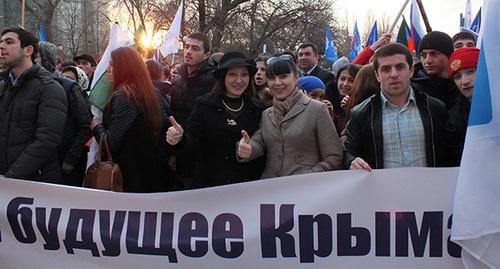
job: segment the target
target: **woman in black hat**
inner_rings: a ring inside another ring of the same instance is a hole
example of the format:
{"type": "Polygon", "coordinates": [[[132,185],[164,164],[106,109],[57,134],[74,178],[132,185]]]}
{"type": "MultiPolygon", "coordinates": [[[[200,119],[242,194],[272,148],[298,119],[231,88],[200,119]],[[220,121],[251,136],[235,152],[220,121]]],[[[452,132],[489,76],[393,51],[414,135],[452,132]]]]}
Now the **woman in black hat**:
{"type": "Polygon", "coordinates": [[[173,117],[170,118],[172,125],[168,130],[166,136],[167,142],[177,150],[188,151],[196,162],[195,180],[194,187],[203,187],[220,185],[258,179],[263,170],[264,162],[263,158],[247,163],[241,163],[236,160],[236,144],[241,137],[241,131],[246,130],[251,134],[258,129],[262,111],[263,110],[252,97],[254,92],[253,77],[256,72],[255,62],[248,60],[241,52],[228,52],[222,57],[217,70],[213,73],[217,80],[212,91],[198,98],[194,108],[187,122],[187,130],[183,130],[173,117]]]}

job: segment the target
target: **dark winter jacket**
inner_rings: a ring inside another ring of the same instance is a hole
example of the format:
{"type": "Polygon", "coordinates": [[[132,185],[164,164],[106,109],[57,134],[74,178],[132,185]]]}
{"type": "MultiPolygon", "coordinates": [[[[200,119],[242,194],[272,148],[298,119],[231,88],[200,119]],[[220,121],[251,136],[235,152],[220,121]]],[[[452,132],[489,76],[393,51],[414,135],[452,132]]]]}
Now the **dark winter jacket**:
{"type": "Polygon", "coordinates": [[[197,70],[190,74],[188,74],[186,65],[182,65],[179,69],[180,76],[175,78],[172,82],[173,83],[171,93],[171,106],[173,115],[177,121],[183,126],[184,126],[194,106],[196,98],[209,92],[212,88],[216,80],[213,75],[213,71],[217,69],[206,60],[199,65],[197,70]]]}
{"type": "Polygon", "coordinates": [[[213,93],[209,93],[197,99],[197,102],[191,115],[188,120],[186,129],[183,138],[176,148],[181,150],[190,152],[193,157],[197,155],[196,162],[196,171],[194,176],[195,180],[194,187],[203,187],[220,185],[258,179],[263,171],[265,159],[261,158],[252,162],[242,163],[236,160],[236,144],[242,137],[241,130],[246,130],[250,136],[259,128],[259,124],[262,112],[262,107],[258,106],[254,99],[244,95],[244,101],[243,112],[235,119],[225,111],[221,95],[213,93]]]}
{"type": "Polygon", "coordinates": [[[455,152],[456,159],[454,161],[455,165],[459,167],[461,159],[464,146],[466,133],[467,129],[469,116],[471,107],[471,102],[467,100],[467,98],[461,94],[457,98],[455,103],[453,107],[449,110],[450,116],[450,121],[456,129],[456,134],[454,144],[456,145],[455,152]]]}
{"type": "Polygon", "coordinates": [[[20,76],[14,86],[9,79],[10,69],[0,74],[0,96],[0,173],[7,177],[49,182],[59,182],[61,178],[61,167],[58,161],[58,147],[61,143],[67,111],[67,100],[63,88],[52,78],[52,74],[37,65],[33,65],[20,76]]]}
{"type": "MultiPolygon", "coordinates": [[[[366,161],[372,168],[377,169],[384,168],[382,122],[382,105],[379,92],[355,107],[350,112],[349,117],[349,121],[346,127],[347,138],[344,144],[344,165],[347,170],[355,158],[359,157],[366,161]]],[[[416,103],[423,123],[425,138],[427,165],[429,167],[440,167],[450,165],[450,146],[445,140],[453,135],[447,128],[448,120],[448,113],[444,104],[440,101],[421,92],[415,92],[416,103]]]]}
{"type": "Polygon", "coordinates": [[[94,129],[94,136],[98,142],[102,134],[106,133],[113,160],[119,164],[123,176],[124,192],[153,192],[162,191],[165,184],[162,172],[161,165],[166,165],[161,163],[160,152],[160,139],[164,140],[164,136],[156,137],[152,134],[151,128],[143,112],[138,109],[122,90],[117,90],[113,94],[104,112],[103,123],[97,125],[94,129]]]}
{"type": "Polygon", "coordinates": [[[59,155],[60,161],[71,165],[76,166],[84,156],[86,152],[85,145],[91,137],[92,133],[90,129],[91,116],[90,107],[88,106],[81,89],[76,82],[66,78],[58,76],[54,78],[63,86],[68,102],[68,114],[64,130],[63,141],[60,147],[59,155]]]}
{"type": "Polygon", "coordinates": [[[460,93],[456,85],[452,80],[443,78],[436,76],[432,76],[428,75],[422,65],[422,62],[415,65],[414,77],[411,80],[411,85],[416,91],[420,91],[440,100],[445,104],[448,110],[453,106],[456,99],[460,93]]]}

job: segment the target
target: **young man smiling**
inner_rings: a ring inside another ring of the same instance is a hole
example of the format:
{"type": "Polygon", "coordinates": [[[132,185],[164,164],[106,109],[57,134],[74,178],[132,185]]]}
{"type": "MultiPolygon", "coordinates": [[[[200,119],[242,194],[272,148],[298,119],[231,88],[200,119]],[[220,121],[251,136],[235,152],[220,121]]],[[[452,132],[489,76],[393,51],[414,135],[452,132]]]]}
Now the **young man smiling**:
{"type": "Polygon", "coordinates": [[[445,137],[447,133],[444,129],[448,116],[446,108],[442,102],[421,92],[414,91],[410,84],[410,79],[413,73],[413,62],[412,55],[406,47],[400,44],[392,43],[381,48],[375,53],[374,62],[375,73],[381,87],[381,92],[372,96],[351,110],[350,119],[346,127],[347,139],[345,143],[344,165],[349,169],[364,169],[369,171],[373,168],[420,167],[446,166],[448,153],[445,143],[445,137]]]}

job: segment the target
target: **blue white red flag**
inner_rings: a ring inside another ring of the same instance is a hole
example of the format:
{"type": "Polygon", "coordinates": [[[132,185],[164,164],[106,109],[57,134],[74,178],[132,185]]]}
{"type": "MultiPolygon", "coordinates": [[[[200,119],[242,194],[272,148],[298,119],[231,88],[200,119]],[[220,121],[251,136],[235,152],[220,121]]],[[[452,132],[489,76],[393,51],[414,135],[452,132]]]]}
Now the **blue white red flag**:
{"type": "Polygon", "coordinates": [[[410,40],[408,40],[408,47],[410,51],[415,52],[418,50],[418,46],[420,41],[424,35],[425,34],[423,29],[421,25],[420,12],[420,10],[416,2],[416,0],[412,0],[411,3],[410,25],[410,40]]]}
{"type": "Polygon", "coordinates": [[[351,42],[350,52],[349,55],[352,62],[362,50],[361,45],[360,35],[358,29],[357,24],[357,20],[355,23],[352,41],[351,42]]]}
{"type": "Polygon", "coordinates": [[[377,41],[379,37],[378,36],[377,21],[375,21],[373,26],[372,27],[370,34],[366,42],[365,47],[365,48],[370,46],[377,41]]]}

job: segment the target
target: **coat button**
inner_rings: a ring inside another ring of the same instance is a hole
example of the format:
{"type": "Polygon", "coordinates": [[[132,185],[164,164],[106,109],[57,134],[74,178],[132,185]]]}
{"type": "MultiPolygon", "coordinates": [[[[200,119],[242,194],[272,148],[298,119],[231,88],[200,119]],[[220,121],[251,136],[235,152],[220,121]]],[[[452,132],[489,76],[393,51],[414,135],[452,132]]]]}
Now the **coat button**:
{"type": "Polygon", "coordinates": [[[288,124],[287,126],[287,123],[282,123],[281,126],[283,128],[287,128],[288,124]]]}
{"type": "Polygon", "coordinates": [[[227,156],[224,157],[225,160],[229,160],[229,157],[227,156]]]}

